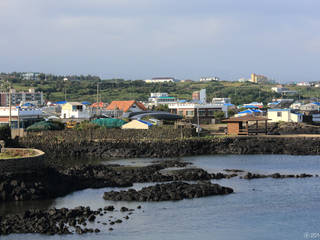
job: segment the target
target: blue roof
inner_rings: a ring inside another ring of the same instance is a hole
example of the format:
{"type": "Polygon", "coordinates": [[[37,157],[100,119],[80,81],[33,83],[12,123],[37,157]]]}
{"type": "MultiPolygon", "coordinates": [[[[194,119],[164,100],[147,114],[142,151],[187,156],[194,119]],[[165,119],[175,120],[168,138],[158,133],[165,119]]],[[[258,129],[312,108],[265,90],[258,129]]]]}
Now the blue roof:
{"type": "Polygon", "coordinates": [[[82,104],[87,105],[91,105],[91,103],[86,101],[85,101],[83,102],[82,103],[82,104]]]}
{"type": "Polygon", "coordinates": [[[290,109],[268,109],[268,111],[290,111],[290,109]]]}
{"type": "Polygon", "coordinates": [[[314,104],[320,106],[320,102],[315,102],[311,103],[314,104]]]}
{"type": "Polygon", "coordinates": [[[150,127],[154,125],[149,122],[142,120],[136,120],[147,125],[150,127]]]}
{"type": "Polygon", "coordinates": [[[277,102],[271,102],[267,104],[269,105],[276,105],[280,103],[281,102],[275,101],[277,102]]]}
{"type": "Polygon", "coordinates": [[[234,104],[229,103],[225,103],[224,106],[234,106],[234,104]]]}
{"type": "Polygon", "coordinates": [[[56,102],[56,104],[66,104],[68,102],[66,101],[60,101],[56,102]]]}
{"type": "Polygon", "coordinates": [[[36,106],[34,104],[30,103],[26,103],[21,106],[27,107],[29,107],[36,106]]]}
{"type": "Polygon", "coordinates": [[[259,107],[252,105],[245,105],[242,107],[251,108],[259,108],[259,107]]]}
{"type": "Polygon", "coordinates": [[[260,110],[252,109],[249,109],[245,110],[241,112],[237,113],[239,114],[252,113],[259,113],[263,112],[260,110]]]}

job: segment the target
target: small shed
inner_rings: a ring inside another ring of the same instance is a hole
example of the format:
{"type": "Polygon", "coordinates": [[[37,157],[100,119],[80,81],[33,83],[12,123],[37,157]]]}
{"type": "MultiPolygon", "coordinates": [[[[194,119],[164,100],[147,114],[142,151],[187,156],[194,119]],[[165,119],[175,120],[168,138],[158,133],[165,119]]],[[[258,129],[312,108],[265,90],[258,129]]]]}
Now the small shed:
{"type": "Polygon", "coordinates": [[[125,124],[120,128],[124,129],[148,129],[154,125],[149,122],[141,120],[133,120],[129,122],[130,123],[125,124]]]}
{"type": "Polygon", "coordinates": [[[248,115],[247,116],[237,117],[232,117],[228,119],[221,121],[227,123],[227,132],[228,134],[237,135],[245,135],[263,133],[267,134],[268,130],[268,118],[264,117],[248,115]],[[259,128],[259,122],[264,122],[264,126],[263,128],[259,128]]]}

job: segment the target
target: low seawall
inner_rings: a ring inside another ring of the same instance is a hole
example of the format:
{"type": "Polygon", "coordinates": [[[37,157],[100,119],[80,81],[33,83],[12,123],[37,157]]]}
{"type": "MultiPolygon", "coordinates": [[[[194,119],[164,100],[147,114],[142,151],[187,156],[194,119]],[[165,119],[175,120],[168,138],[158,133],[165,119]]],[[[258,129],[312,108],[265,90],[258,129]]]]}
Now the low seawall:
{"type": "MultiPolygon", "coordinates": [[[[45,153],[41,151],[36,149],[32,149],[32,151],[36,152],[35,156],[29,157],[18,158],[0,159],[0,174],[7,173],[16,173],[28,171],[36,171],[42,169],[44,166],[44,157],[45,153]]],[[[27,150],[29,149],[11,148],[6,148],[6,150],[27,150]]]]}
{"type": "Polygon", "coordinates": [[[61,139],[52,142],[34,141],[31,144],[26,141],[19,143],[24,147],[31,147],[39,149],[47,153],[47,156],[55,158],[64,157],[99,157],[108,158],[112,157],[117,158],[152,157],[156,158],[188,156],[210,154],[282,154],[305,155],[320,155],[320,137],[300,137],[266,136],[249,136],[247,137],[225,137],[203,138],[197,138],[170,140],[102,140],[80,141],[65,141],[61,139]]]}

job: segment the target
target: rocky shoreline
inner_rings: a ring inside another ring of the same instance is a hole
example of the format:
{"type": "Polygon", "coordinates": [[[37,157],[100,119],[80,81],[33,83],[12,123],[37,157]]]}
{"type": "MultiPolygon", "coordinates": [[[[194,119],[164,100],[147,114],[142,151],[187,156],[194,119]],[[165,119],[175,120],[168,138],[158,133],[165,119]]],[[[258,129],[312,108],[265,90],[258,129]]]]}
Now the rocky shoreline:
{"type": "MultiPolygon", "coordinates": [[[[77,234],[94,233],[98,233],[109,224],[108,230],[113,231],[112,225],[122,223],[124,219],[127,220],[131,217],[128,217],[136,210],[123,207],[119,210],[115,210],[114,206],[107,206],[103,209],[101,208],[95,211],[92,210],[88,207],[81,206],[73,209],[64,208],[60,209],[55,209],[55,208],[43,211],[43,210],[34,209],[28,210],[19,215],[14,215],[0,216],[0,235],[17,234],[21,234],[34,233],[50,235],[58,234],[61,235],[77,233],[77,234]],[[123,213],[122,219],[117,219],[111,220],[113,211],[119,211],[123,213]],[[99,226],[101,228],[91,228],[87,226],[95,221],[99,226]],[[107,213],[109,216],[109,220],[106,220],[107,213]],[[96,220],[101,218],[103,220],[96,220]]],[[[142,207],[138,207],[139,210],[142,207]]]]}
{"type": "Polygon", "coordinates": [[[63,169],[46,168],[36,172],[14,173],[8,173],[0,176],[0,202],[9,201],[19,201],[43,199],[50,199],[66,195],[74,191],[90,188],[117,187],[131,187],[135,183],[142,183],[184,181],[201,181],[216,180],[225,178],[227,179],[237,177],[248,180],[258,178],[264,178],[268,177],[275,178],[293,178],[318,177],[318,175],[313,175],[304,173],[300,174],[288,174],[284,175],[279,173],[267,174],[269,175],[253,173],[235,169],[226,169],[222,172],[210,173],[200,168],[191,167],[189,163],[176,160],[164,160],[148,166],[141,167],[123,166],[117,164],[107,165],[83,165],[71,167],[63,169]]]}
{"type": "MultiPolygon", "coordinates": [[[[167,201],[187,199],[218,195],[231,194],[233,189],[221,186],[217,184],[211,183],[212,180],[225,179],[236,177],[245,180],[249,180],[268,177],[276,179],[289,178],[297,178],[318,177],[318,175],[313,175],[304,173],[300,174],[282,174],[278,173],[268,174],[262,174],[254,173],[239,169],[225,169],[221,172],[209,173],[203,169],[190,166],[190,163],[177,160],[161,160],[150,165],[141,167],[133,166],[125,166],[117,164],[101,165],[81,165],[63,168],[46,168],[36,172],[14,173],[7,173],[0,176],[0,202],[15,201],[21,201],[41,199],[50,199],[66,195],[74,191],[89,188],[118,187],[131,187],[135,183],[157,183],[157,184],[138,191],[131,189],[127,191],[113,192],[114,191],[104,193],[104,200],[121,201],[167,201]],[[191,181],[197,183],[185,183],[191,181]]],[[[99,229],[88,228],[77,225],[96,219],[94,216],[100,216],[115,209],[110,205],[103,210],[92,211],[83,207],[77,210],[59,209],[45,211],[41,210],[29,210],[22,215],[6,216],[0,216],[0,234],[22,233],[67,234],[74,232],[79,233],[99,232],[99,229]],[[76,215],[76,222],[68,217],[72,213],[76,211],[81,215],[76,215]]],[[[129,209],[122,207],[121,212],[129,211],[129,209]]],[[[110,225],[117,223],[110,220],[110,225]]],[[[127,215],[125,219],[130,218],[127,215]]]]}

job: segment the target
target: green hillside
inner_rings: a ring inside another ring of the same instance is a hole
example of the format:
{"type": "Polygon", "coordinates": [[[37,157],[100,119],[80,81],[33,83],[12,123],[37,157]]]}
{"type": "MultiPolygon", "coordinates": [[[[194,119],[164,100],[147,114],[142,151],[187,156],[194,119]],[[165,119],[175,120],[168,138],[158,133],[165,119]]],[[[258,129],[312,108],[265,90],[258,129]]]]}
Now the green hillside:
{"type": "MultiPolygon", "coordinates": [[[[259,84],[222,81],[216,82],[183,82],[159,84],[159,83],[148,84],[140,80],[135,81],[118,79],[106,80],[102,80],[94,76],[70,76],[68,81],[63,81],[63,76],[58,76],[48,75],[52,77],[45,76],[36,81],[28,80],[22,80],[18,77],[9,79],[16,90],[26,90],[31,87],[35,88],[38,91],[44,91],[45,99],[52,101],[64,100],[64,89],[66,89],[68,101],[85,101],[96,102],[97,86],[98,82],[102,101],[107,102],[114,100],[134,100],[146,101],[152,92],[165,92],[180,99],[185,99],[190,100],[192,92],[204,88],[207,90],[207,99],[211,99],[214,97],[228,97],[232,99],[232,103],[237,105],[254,101],[267,103],[274,99],[282,96],[272,92],[270,88],[276,85],[272,84],[259,84]]],[[[289,89],[298,91],[297,96],[290,96],[290,98],[300,99],[313,97],[316,98],[320,96],[320,91],[318,88],[304,87],[298,87],[294,85],[286,85],[289,89]]]]}

